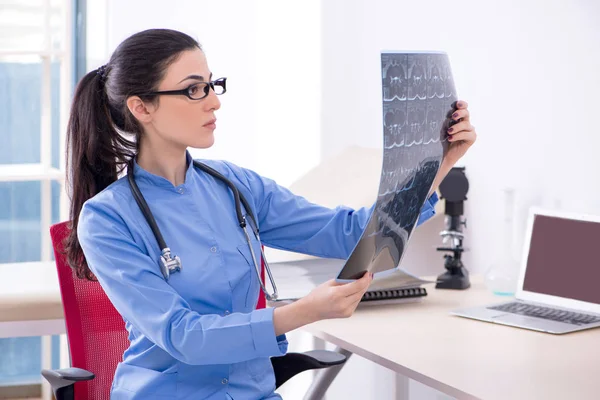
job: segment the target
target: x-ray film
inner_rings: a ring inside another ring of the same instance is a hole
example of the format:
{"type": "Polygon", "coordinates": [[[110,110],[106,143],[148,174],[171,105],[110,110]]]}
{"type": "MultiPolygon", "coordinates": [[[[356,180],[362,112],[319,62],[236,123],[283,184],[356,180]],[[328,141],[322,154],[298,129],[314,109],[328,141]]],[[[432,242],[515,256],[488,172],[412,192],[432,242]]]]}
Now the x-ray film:
{"type": "Polygon", "coordinates": [[[448,146],[447,129],[452,125],[451,114],[455,111],[456,93],[448,57],[445,53],[424,52],[382,52],[381,57],[383,107],[383,158],[378,197],[372,214],[365,230],[339,274],[338,280],[356,280],[368,272],[382,276],[397,269],[406,250],[408,242],[416,225],[448,146]]]}

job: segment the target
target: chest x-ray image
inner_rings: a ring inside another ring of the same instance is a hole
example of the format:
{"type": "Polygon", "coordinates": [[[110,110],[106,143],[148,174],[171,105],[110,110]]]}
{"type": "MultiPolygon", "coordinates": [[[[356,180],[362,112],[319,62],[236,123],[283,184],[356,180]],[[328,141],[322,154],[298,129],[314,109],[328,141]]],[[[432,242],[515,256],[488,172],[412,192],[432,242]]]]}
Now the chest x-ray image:
{"type": "Polygon", "coordinates": [[[339,274],[338,280],[351,280],[360,278],[366,272],[374,273],[380,277],[387,273],[392,273],[398,268],[422,208],[425,203],[448,146],[447,133],[457,98],[448,57],[444,52],[383,52],[381,58],[383,109],[383,129],[384,141],[382,170],[376,203],[368,224],[360,239],[339,274]]]}

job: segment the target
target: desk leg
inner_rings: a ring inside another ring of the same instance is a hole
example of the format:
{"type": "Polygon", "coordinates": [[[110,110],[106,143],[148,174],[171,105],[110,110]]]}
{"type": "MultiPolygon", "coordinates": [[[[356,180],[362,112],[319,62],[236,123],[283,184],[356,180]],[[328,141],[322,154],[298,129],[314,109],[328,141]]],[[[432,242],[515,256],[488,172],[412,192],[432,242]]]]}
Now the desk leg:
{"type": "MultiPolygon", "coordinates": [[[[305,395],[303,400],[318,400],[322,399],[333,381],[345,364],[341,365],[319,370],[318,374],[305,395]]],[[[346,356],[348,360],[352,354],[350,351],[337,347],[335,351],[346,356]]]]}
{"type": "Polygon", "coordinates": [[[395,385],[396,399],[399,400],[410,400],[410,379],[403,375],[397,373],[395,381],[395,385]]]}
{"type": "MultiPolygon", "coordinates": [[[[41,365],[42,369],[52,369],[52,336],[42,336],[41,341],[41,365]]],[[[46,380],[42,378],[42,400],[52,400],[52,392],[51,388],[49,384],[46,380]]]]}

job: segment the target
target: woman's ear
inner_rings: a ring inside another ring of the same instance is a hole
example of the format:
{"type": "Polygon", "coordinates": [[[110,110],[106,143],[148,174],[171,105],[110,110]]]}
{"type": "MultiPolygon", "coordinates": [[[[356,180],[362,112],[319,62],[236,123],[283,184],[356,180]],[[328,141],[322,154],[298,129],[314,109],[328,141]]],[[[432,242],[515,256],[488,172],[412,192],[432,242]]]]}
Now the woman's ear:
{"type": "Polygon", "coordinates": [[[137,96],[132,96],[127,99],[127,106],[129,110],[136,119],[142,123],[148,123],[152,121],[152,116],[151,109],[137,96]]]}

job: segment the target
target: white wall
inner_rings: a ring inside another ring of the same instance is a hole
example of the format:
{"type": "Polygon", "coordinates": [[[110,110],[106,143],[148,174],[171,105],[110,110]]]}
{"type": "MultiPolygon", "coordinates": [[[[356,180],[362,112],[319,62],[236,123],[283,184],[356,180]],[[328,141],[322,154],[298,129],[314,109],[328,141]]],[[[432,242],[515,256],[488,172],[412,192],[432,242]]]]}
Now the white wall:
{"type": "Polygon", "coordinates": [[[216,76],[228,76],[228,92],[221,97],[222,107],[217,113],[218,123],[215,145],[209,149],[191,151],[195,157],[223,158],[271,177],[281,184],[288,185],[317,163],[320,158],[320,42],[320,6],[318,0],[284,3],[272,0],[264,0],[256,2],[240,0],[169,1],[159,0],[133,0],[129,1],[101,0],[106,2],[108,11],[105,31],[96,16],[102,17],[102,13],[90,15],[94,31],[89,33],[88,46],[93,59],[99,64],[107,61],[109,55],[120,42],[133,33],[150,28],[172,28],[186,32],[198,40],[206,52],[210,68],[216,76]],[[101,48],[106,48],[103,61],[98,54],[101,48]],[[307,19],[317,28],[306,26],[307,19]]]}
{"type": "MultiPolygon", "coordinates": [[[[486,2],[469,0],[458,3],[440,0],[423,2],[383,0],[371,1],[329,0],[323,3],[323,83],[322,152],[326,158],[353,144],[381,147],[382,124],[379,51],[383,49],[444,50],[449,54],[459,96],[469,102],[479,140],[463,160],[471,186],[467,203],[469,253],[465,255],[466,262],[472,271],[482,272],[489,266],[499,241],[502,206],[501,189],[509,185],[517,189],[519,211],[534,203],[593,213],[600,213],[597,153],[600,141],[596,110],[600,109],[600,49],[599,6],[594,1],[518,0],[486,2]]],[[[424,257],[439,240],[428,234],[424,240],[413,242],[422,248],[424,257]]],[[[432,258],[427,258],[422,271],[436,271],[427,266],[432,258]]],[[[519,215],[519,222],[524,223],[524,215],[519,215]]]]}

